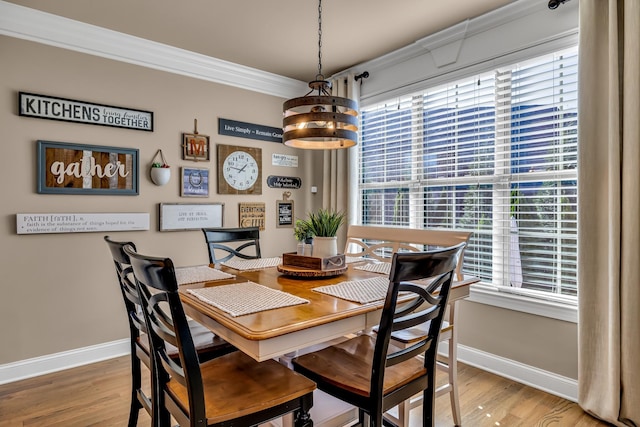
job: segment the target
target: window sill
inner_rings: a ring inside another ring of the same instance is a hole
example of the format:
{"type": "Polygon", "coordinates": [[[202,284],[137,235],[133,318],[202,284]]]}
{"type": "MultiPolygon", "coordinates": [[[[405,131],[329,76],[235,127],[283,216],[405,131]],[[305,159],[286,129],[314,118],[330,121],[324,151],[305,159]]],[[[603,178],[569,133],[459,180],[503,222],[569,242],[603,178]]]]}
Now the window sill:
{"type": "Polygon", "coordinates": [[[512,293],[507,290],[501,290],[497,287],[483,284],[476,284],[471,286],[470,295],[466,300],[469,301],[527,313],[565,321],[574,323],[578,323],[578,309],[577,305],[544,300],[527,296],[512,293]]]}

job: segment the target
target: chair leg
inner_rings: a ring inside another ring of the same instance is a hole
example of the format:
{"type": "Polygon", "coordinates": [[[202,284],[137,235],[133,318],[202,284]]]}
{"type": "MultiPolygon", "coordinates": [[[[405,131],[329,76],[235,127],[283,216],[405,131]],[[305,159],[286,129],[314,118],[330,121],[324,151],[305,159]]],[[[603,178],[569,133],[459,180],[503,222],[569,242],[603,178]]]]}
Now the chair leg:
{"type": "Polygon", "coordinates": [[[135,355],[135,348],[131,347],[131,379],[132,383],[131,390],[131,397],[129,418],[128,423],[128,427],[137,427],[139,412],[142,407],[141,403],[138,399],[138,391],[141,387],[141,362],[135,355]]]}
{"type": "Polygon", "coordinates": [[[454,424],[456,426],[461,426],[462,423],[460,409],[458,390],[457,375],[457,330],[455,326],[456,320],[456,303],[454,303],[449,305],[449,314],[450,324],[452,325],[451,336],[449,343],[447,365],[448,363],[448,380],[451,388],[450,393],[450,399],[454,424]]]}
{"type": "Polygon", "coordinates": [[[423,393],[423,427],[435,427],[435,419],[434,415],[435,405],[435,395],[433,387],[433,383],[430,379],[431,385],[423,393]]]}
{"type": "Polygon", "coordinates": [[[409,427],[409,421],[411,406],[411,398],[397,405],[398,411],[398,415],[397,420],[399,427],[409,427]]]}

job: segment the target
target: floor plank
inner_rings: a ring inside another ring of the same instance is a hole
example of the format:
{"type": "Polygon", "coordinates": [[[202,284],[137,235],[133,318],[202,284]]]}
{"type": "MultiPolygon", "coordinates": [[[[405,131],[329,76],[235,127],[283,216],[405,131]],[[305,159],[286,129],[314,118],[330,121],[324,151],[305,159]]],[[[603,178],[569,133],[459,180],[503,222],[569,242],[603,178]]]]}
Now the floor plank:
{"type": "MultiPolygon", "coordinates": [[[[126,426],[128,418],[129,396],[129,357],[121,357],[0,386],[0,427],[38,427],[61,426],[67,427],[110,426],[118,427],[126,426]]],[[[608,425],[586,414],[577,404],[461,363],[459,367],[459,384],[463,426],[474,427],[495,427],[568,426],[595,427],[608,425]]],[[[448,394],[436,399],[437,427],[453,426],[448,394]]],[[[420,427],[421,408],[415,408],[411,414],[411,427],[420,427]]],[[[150,426],[150,417],[141,410],[137,427],[150,426]]],[[[148,381],[148,375],[145,371],[144,382],[148,381]]]]}

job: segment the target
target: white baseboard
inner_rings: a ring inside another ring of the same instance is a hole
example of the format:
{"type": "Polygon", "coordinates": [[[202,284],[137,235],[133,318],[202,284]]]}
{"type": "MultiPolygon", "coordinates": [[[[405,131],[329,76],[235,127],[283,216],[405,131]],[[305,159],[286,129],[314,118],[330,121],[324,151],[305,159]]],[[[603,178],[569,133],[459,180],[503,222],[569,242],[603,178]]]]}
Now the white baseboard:
{"type": "MultiPolygon", "coordinates": [[[[577,380],[566,377],[509,359],[459,344],[458,349],[458,360],[467,364],[561,397],[577,403],[578,386],[577,380]]],[[[4,384],[96,362],[129,354],[129,339],[124,339],[106,343],[24,360],[7,364],[0,365],[0,384],[4,384]]],[[[446,343],[441,343],[440,347],[441,353],[446,354],[447,349],[446,343]]]]}
{"type": "Polygon", "coordinates": [[[120,356],[129,354],[129,338],[125,339],[72,350],[0,365],[0,384],[8,383],[42,375],[75,367],[105,360],[120,356]]]}
{"type": "MultiPolygon", "coordinates": [[[[459,344],[458,347],[458,361],[532,387],[574,402],[578,401],[578,384],[577,380],[544,370],[509,359],[459,344]]],[[[439,349],[443,355],[447,353],[446,343],[441,343],[439,349]]]]}

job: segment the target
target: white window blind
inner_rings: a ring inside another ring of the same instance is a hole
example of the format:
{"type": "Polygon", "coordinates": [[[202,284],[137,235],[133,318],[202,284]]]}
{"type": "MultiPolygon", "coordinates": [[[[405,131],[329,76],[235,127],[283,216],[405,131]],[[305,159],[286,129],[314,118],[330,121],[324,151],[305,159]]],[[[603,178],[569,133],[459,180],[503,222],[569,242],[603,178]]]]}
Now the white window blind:
{"type": "Polygon", "coordinates": [[[483,282],[537,296],[575,296],[577,292],[576,272],[577,196],[577,47],[484,73],[363,108],[361,116],[361,143],[359,147],[359,207],[363,224],[399,226],[418,228],[452,228],[473,231],[473,237],[465,255],[464,270],[481,278],[483,282]]]}

